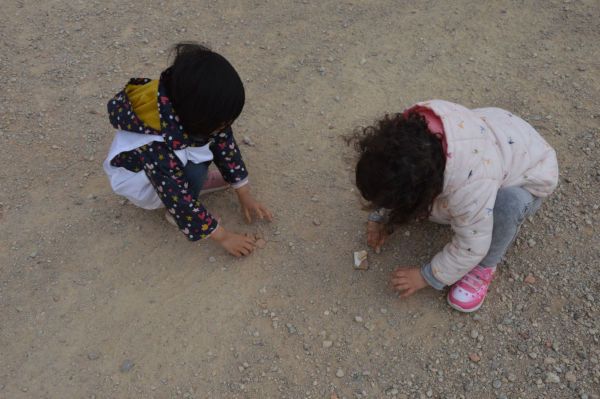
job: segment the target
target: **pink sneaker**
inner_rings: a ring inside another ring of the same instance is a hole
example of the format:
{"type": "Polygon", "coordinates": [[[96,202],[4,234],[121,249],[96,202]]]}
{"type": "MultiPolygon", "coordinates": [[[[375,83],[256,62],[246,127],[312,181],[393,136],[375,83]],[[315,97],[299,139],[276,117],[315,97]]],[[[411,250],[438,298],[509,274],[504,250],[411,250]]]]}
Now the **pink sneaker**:
{"type": "Polygon", "coordinates": [[[480,308],[487,294],[489,286],[493,278],[495,268],[484,268],[478,265],[452,286],[448,294],[447,301],[451,307],[462,312],[474,312],[480,308]]]}
{"type": "Polygon", "coordinates": [[[227,189],[230,185],[223,178],[221,174],[218,170],[209,170],[205,181],[201,191],[200,190],[200,195],[222,190],[227,189]]]}

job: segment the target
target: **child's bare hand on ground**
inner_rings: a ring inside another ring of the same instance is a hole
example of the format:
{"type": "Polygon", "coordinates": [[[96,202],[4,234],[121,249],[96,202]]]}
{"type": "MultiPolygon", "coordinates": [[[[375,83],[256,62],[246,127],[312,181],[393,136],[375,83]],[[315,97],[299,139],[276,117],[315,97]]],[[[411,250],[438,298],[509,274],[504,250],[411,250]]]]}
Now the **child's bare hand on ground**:
{"type": "Polygon", "coordinates": [[[211,234],[210,238],[216,241],[231,254],[237,257],[246,256],[252,253],[255,248],[255,239],[250,236],[233,233],[226,230],[219,225],[216,230],[211,234]]]}
{"type": "Polygon", "coordinates": [[[253,221],[252,217],[255,216],[261,220],[267,219],[268,221],[272,221],[273,217],[272,213],[268,209],[268,208],[257,201],[251,194],[249,185],[248,184],[236,190],[241,207],[246,220],[249,224],[253,221]]]}
{"type": "Polygon", "coordinates": [[[402,293],[399,297],[405,298],[413,294],[417,291],[429,285],[428,284],[421,274],[420,268],[416,267],[412,267],[410,268],[398,268],[392,273],[391,282],[393,289],[402,293]]]}
{"type": "Polygon", "coordinates": [[[381,247],[384,243],[388,235],[385,224],[377,222],[372,221],[368,221],[367,226],[367,244],[378,252],[380,251],[381,247]]]}

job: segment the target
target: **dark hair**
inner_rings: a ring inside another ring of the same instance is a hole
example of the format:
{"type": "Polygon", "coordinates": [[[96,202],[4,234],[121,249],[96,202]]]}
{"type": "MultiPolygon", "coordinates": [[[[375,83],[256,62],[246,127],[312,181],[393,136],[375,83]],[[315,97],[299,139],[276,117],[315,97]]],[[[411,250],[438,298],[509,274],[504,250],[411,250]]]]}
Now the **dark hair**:
{"type": "Polygon", "coordinates": [[[245,93],[243,84],[239,75],[230,63],[222,56],[201,45],[191,42],[182,42],[174,46],[173,50],[175,55],[166,84],[168,95],[181,122],[186,132],[195,138],[206,138],[214,131],[231,123],[241,114],[245,101],[245,93]]]}
{"type": "Polygon", "coordinates": [[[417,114],[411,114],[406,117],[401,114],[391,116],[387,115],[373,126],[363,128],[361,132],[356,134],[356,148],[359,153],[359,158],[356,168],[356,185],[362,196],[374,206],[390,209],[390,223],[404,223],[416,217],[428,216],[436,197],[442,192],[445,166],[445,157],[440,139],[430,132],[423,117],[417,114]]]}

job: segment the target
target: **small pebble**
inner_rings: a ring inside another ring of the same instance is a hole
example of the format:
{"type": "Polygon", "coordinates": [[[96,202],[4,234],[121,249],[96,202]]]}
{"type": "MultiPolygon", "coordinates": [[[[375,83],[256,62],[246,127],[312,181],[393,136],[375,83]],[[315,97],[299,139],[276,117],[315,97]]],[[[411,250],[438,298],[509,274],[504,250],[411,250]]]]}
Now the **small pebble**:
{"type": "Polygon", "coordinates": [[[333,342],[329,340],[326,340],[322,342],[323,349],[324,348],[330,348],[333,344],[333,342]]]}
{"type": "Polygon", "coordinates": [[[362,323],[364,321],[362,317],[360,316],[355,316],[355,319],[354,317],[355,322],[360,323],[362,323]]]}
{"type": "Polygon", "coordinates": [[[130,371],[135,365],[135,364],[132,360],[128,359],[124,360],[120,367],[120,371],[124,373],[130,371]]]}
{"type": "Polygon", "coordinates": [[[470,353],[469,356],[469,358],[472,362],[477,363],[481,360],[480,356],[476,353],[470,353]]]}
{"type": "Polygon", "coordinates": [[[545,383],[560,383],[560,377],[556,374],[552,372],[548,372],[546,375],[545,383]]]}
{"type": "Polygon", "coordinates": [[[96,360],[100,357],[99,356],[98,354],[94,352],[89,352],[87,356],[89,360],[96,360]]]}
{"type": "Polygon", "coordinates": [[[577,379],[574,373],[570,371],[569,371],[565,373],[565,380],[566,380],[571,383],[575,383],[577,380],[577,379]]]}
{"type": "Polygon", "coordinates": [[[344,373],[343,369],[339,368],[336,373],[336,375],[339,379],[340,378],[344,377],[345,373],[344,373]]]}
{"type": "Polygon", "coordinates": [[[210,263],[212,263],[216,262],[216,258],[212,256],[211,255],[208,259],[210,263]]]}

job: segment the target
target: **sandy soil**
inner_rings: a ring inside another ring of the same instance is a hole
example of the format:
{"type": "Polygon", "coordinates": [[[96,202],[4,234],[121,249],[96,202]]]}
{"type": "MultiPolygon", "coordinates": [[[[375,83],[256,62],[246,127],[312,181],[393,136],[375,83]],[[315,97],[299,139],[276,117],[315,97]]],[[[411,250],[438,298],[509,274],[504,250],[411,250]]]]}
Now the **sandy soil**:
{"type": "Polygon", "coordinates": [[[0,183],[0,398],[330,398],[333,392],[340,398],[597,398],[600,393],[600,257],[599,253],[600,113],[600,5],[597,0],[551,1],[292,1],[3,1],[0,16],[0,183]],[[400,301],[387,287],[388,274],[398,265],[417,265],[428,260],[449,238],[448,228],[429,224],[402,226],[380,255],[370,254],[372,268],[364,273],[352,270],[352,251],[365,248],[364,213],[352,183],[352,153],[341,137],[386,112],[398,112],[418,100],[443,98],[471,106],[495,105],[515,111],[534,124],[558,151],[562,177],[559,189],[525,228],[501,269],[487,303],[475,317],[449,310],[443,293],[427,290],[400,301]],[[204,41],[230,59],[244,77],[248,105],[234,127],[238,137],[248,135],[257,145],[242,147],[256,194],[277,212],[274,224],[244,225],[232,192],[207,196],[206,205],[223,217],[225,226],[247,232],[263,232],[269,244],[247,259],[235,260],[211,242],[191,243],[164,221],[161,212],[146,212],[125,203],[111,192],[100,166],[113,134],[105,113],[105,102],[133,76],[156,77],[167,64],[168,47],[179,40],[204,41]]]}

